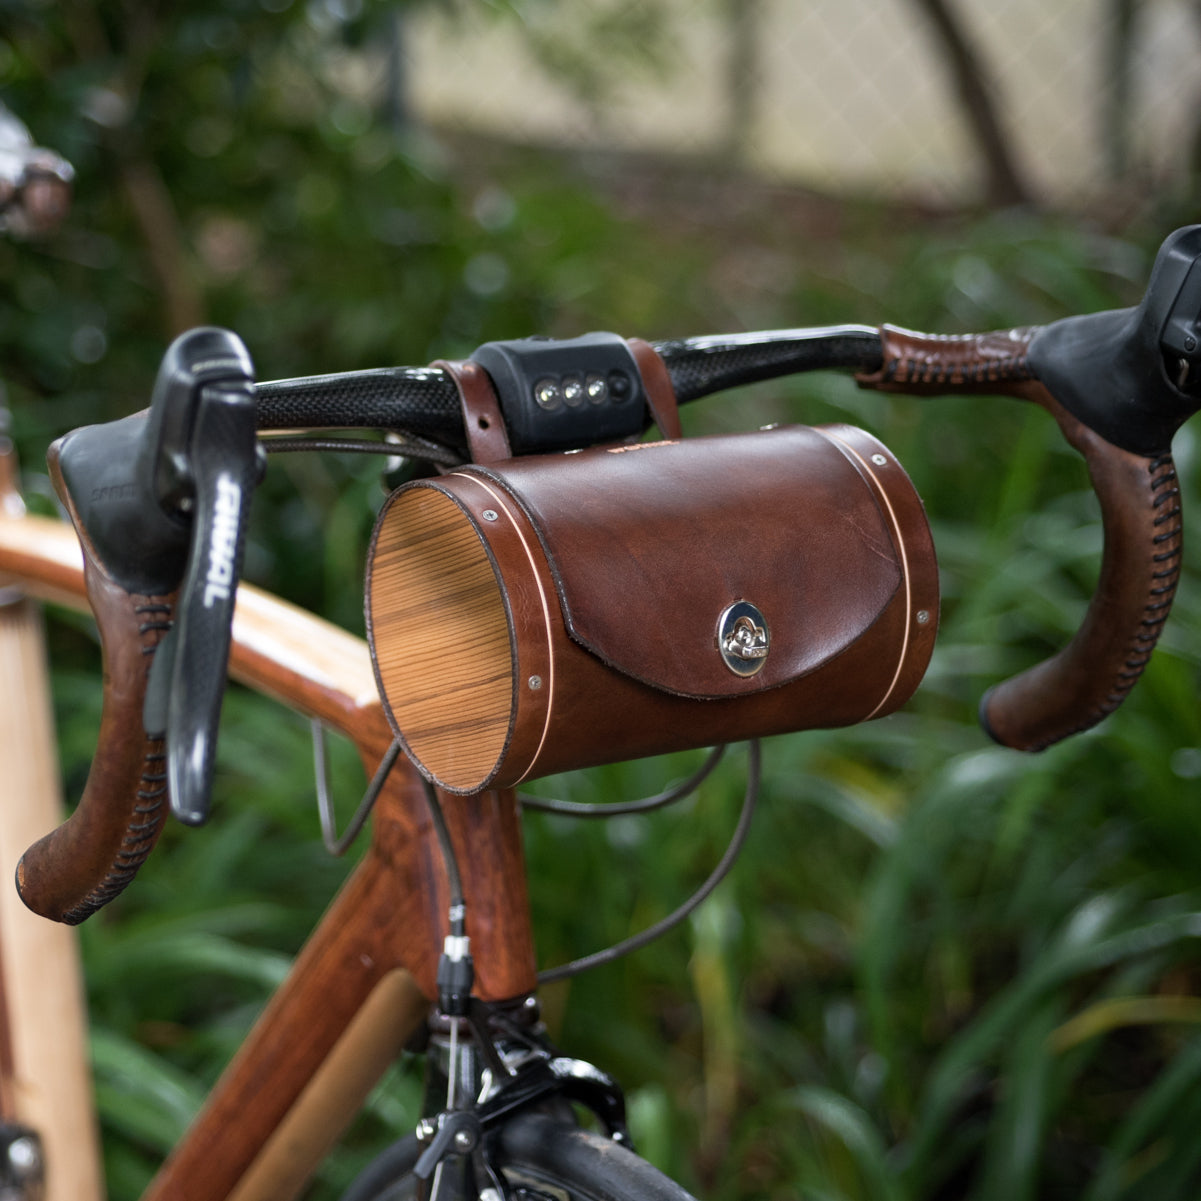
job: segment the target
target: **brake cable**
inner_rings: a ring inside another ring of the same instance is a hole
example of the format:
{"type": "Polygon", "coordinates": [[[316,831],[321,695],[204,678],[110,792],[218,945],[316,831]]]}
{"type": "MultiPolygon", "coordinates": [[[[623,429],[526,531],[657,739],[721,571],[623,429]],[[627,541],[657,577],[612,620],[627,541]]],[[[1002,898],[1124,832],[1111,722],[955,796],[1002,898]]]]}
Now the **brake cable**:
{"type": "Polygon", "coordinates": [[[311,722],[314,756],[314,767],[319,817],[324,845],[332,856],[341,857],[360,833],[401,751],[400,741],[395,738],[384,755],[355,812],[346,828],[340,836],[336,833],[336,822],[331,792],[325,738],[325,725],[315,717],[311,722]]]}
{"type": "Polygon", "coordinates": [[[442,466],[459,466],[464,456],[443,444],[414,435],[389,432],[387,440],[341,438],[322,436],[299,436],[259,435],[259,442],[269,454],[307,452],[323,452],[369,454],[422,460],[442,466]]]}
{"type": "Polygon", "coordinates": [[[682,922],[715,890],[732,868],[745,842],[757,803],[760,781],[760,745],[758,740],[751,740],[748,744],[747,780],[744,798],[738,821],[725,852],[709,876],[691,897],[670,914],[642,931],[609,947],[559,966],[541,971],[537,978],[540,985],[570,977],[588,969],[610,963],[622,956],[644,947],[682,922]]]}
{"type": "Polygon", "coordinates": [[[691,795],[714,770],[724,754],[725,746],[720,744],[712,749],[699,769],[684,781],[654,796],[626,802],[591,804],[536,797],[528,794],[518,794],[517,799],[522,808],[564,816],[586,818],[606,818],[642,814],[666,807],[691,795]]]}

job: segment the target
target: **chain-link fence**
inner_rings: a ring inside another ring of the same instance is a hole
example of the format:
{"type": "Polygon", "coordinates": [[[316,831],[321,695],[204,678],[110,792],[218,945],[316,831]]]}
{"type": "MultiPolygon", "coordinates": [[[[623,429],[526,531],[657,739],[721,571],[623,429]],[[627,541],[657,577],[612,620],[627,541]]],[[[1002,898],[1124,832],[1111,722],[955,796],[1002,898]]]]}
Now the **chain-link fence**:
{"type": "Polygon", "coordinates": [[[771,177],[825,189],[899,192],[937,202],[1036,198],[1069,203],[1115,192],[1188,186],[1201,114],[1201,7],[1196,0],[715,0],[516,0],[473,3],[419,11],[407,26],[408,95],[417,116],[430,122],[538,144],[595,146],[739,160],[771,177]]]}

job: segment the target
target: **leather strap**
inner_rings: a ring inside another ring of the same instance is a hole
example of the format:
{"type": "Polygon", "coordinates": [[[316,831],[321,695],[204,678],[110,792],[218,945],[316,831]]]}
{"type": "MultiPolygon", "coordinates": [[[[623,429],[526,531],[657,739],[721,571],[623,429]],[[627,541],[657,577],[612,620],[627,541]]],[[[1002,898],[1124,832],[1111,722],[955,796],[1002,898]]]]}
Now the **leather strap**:
{"type": "Polygon", "coordinates": [[[648,406],[663,438],[676,440],[682,437],[677,401],[668,371],[662,359],[649,343],[641,339],[632,338],[627,341],[643,381],[648,400],[648,406]]]}
{"type": "Polygon", "coordinates": [[[860,373],[855,377],[859,386],[884,391],[923,394],[982,392],[989,393],[1006,392],[1032,378],[1034,374],[1027,357],[1030,343],[1037,329],[1032,327],[965,335],[931,335],[887,324],[880,327],[882,350],[882,368],[872,373],[860,373]]]}
{"type": "Polygon", "coordinates": [[[450,375],[458,391],[463,412],[465,428],[471,462],[485,464],[511,458],[512,454],[499,404],[492,383],[484,369],[474,362],[438,360],[430,365],[442,369],[450,375]]]}

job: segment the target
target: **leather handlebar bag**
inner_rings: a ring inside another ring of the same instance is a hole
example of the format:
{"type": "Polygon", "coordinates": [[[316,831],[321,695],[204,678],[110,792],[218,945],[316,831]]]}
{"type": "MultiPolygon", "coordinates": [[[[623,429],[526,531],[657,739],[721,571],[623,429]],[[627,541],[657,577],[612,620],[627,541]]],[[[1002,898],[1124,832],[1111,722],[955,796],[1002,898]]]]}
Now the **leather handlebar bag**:
{"type": "Polygon", "coordinates": [[[367,568],[366,615],[372,658],[387,715],[409,756],[426,776],[450,792],[466,794],[585,766],[805,729],[845,726],[891,713],[910,697],[928,666],[937,625],[938,587],[934,550],[922,503],[901,465],[875,437],[850,425],[776,427],[758,431],[509,459],[406,484],[389,496],[375,526],[367,568]]]}

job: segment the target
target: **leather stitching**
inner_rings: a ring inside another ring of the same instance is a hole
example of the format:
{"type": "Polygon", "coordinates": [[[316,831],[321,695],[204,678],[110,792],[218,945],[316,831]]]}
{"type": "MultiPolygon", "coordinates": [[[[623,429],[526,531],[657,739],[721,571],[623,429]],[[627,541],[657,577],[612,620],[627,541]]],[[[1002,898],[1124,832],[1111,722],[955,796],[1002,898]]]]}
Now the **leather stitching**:
{"type": "MultiPolygon", "coordinates": [[[[167,791],[163,739],[147,737],[139,786],[136,790],[124,837],[102,881],[61,918],[65,924],[78,925],[122,892],[133,878],[155,845],[165,816],[164,803],[167,791]]],[[[161,639],[173,624],[173,606],[151,597],[135,597],[135,615],[149,619],[139,624],[138,633],[142,641],[141,652],[147,659],[147,672],[161,639]]]]}

